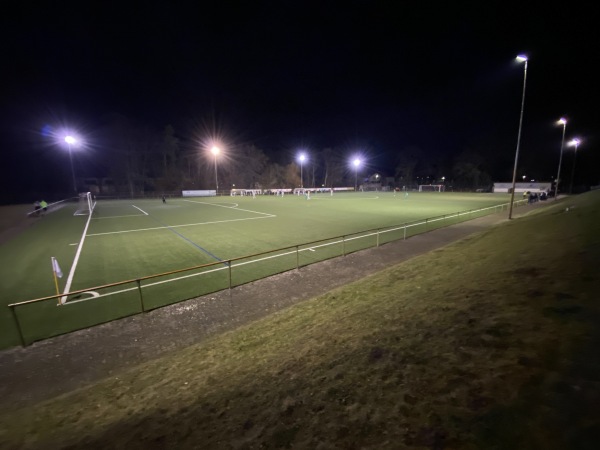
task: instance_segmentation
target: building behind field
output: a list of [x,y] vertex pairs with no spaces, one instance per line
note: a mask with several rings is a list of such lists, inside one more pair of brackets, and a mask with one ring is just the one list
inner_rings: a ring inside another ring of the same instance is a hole
[[[515,184],[515,193],[521,193],[526,192],[539,193],[544,192],[549,193],[552,189],[552,182],[522,182]],[[512,182],[494,182],[493,193],[511,193],[512,189]]]

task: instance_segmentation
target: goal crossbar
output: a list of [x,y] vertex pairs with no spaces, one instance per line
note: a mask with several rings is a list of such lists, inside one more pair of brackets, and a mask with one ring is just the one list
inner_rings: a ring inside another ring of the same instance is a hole
[[442,192],[445,190],[443,184],[429,184],[427,185],[419,185],[418,188],[419,192]]

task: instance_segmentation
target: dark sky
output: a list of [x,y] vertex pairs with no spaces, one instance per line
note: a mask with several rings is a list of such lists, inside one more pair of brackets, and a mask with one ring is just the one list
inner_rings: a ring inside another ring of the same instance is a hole
[[[3,74],[0,111],[3,155],[2,190],[20,189],[19,180],[35,173],[38,162],[51,172],[58,148],[49,144],[41,131],[43,126],[68,126],[83,133],[93,149],[95,136],[110,113],[118,113],[160,129],[171,123],[181,140],[193,143],[199,129],[220,128],[234,144],[253,143],[280,162],[287,162],[294,149],[302,147],[315,150],[331,147],[366,154],[373,169],[384,170],[392,165],[396,154],[406,148],[418,148],[421,154],[446,160],[468,148],[495,162],[495,176],[509,179],[515,154],[523,81],[523,66],[513,62],[516,55],[524,52],[529,58],[520,162],[529,175],[547,180],[556,174],[562,131],[553,124],[562,115],[568,116],[567,139],[576,135],[584,139],[577,156],[578,174],[588,183],[600,183],[596,127],[599,122],[597,84],[600,77],[599,14],[578,2],[445,2],[355,1],[337,2],[277,1],[269,2],[144,2],[132,7],[130,2],[69,3],[50,2],[45,6],[28,5],[1,18]],[[570,169],[572,151],[564,158],[565,168]],[[99,149],[87,157],[102,158]]]

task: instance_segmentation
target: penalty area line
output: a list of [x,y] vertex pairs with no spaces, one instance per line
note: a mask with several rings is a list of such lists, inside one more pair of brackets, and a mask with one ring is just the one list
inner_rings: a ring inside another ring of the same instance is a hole
[[131,205],[135,208],[142,212],[143,214],[147,215],[149,214],[140,208],[134,205]]
[[236,206],[227,206],[216,204],[205,202],[186,200],[182,200],[184,201],[196,204],[201,204],[205,205],[216,206],[224,208],[233,209],[238,211],[251,212],[249,213],[264,215],[270,217],[276,217],[275,215],[268,213],[261,212],[247,209],[239,208],[237,203],[233,204]]

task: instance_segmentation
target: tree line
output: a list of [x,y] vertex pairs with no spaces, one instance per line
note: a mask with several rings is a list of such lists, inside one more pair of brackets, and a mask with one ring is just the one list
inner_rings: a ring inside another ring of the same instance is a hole
[[[486,159],[472,151],[465,151],[452,158],[432,157],[416,147],[406,147],[393,153],[393,164],[385,167],[376,167],[367,160],[357,170],[351,165],[349,152],[343,149],[331,148],[307,151],[307,159],[301,166],[297,158],[297,150],[291,150],[277,162],[266,151],[252,144],[240,144],[222,149],[216,160],[219,189],[244,188],[267,189],[306,187],[321,187],[354,186],[356,176],[360,183],[376,173],[380,174],[383,184],[391,188],[424,184],[444,184],[455,189],[487,189],[492,185],[492,180]],[[114,116],[103,131],[107,174],[118,192],[126,192],[133,196],[146,193],[215,188],[215,158],[207,147],[199,142],[189,142],[178,137],[174,127],[169,125],[158,131],[147,126],[133,123],[123,116]]]

